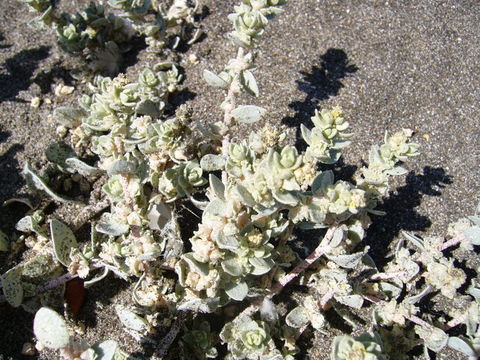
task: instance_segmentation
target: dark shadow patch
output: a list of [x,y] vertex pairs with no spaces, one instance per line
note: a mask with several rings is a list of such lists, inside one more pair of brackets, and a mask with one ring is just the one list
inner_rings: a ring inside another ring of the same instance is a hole
[[52,86],[57,83],[61,79],[65,85],[73,85],[73,78],[70,73],[70,70],[62,66],[60,61],[55,63],[49,71],[43,71],[36,75],[32,82],[38,85],[42,94],[46,94],[52,92]]
[[5,153],[0,156],[0,203],[2,203],[10,197],[18,193],[18,191],[25,183],[23,178],[18,170],[19,164],[16,158],[16,154],[24,150],[24,146],[21,144],[13,144]]
[[[13,45],[7,44],[0,44],[0,50],[3,49],[9,48]],[[0,34],[0,42],[4,41],[5,39],[5,38],[1,32]]]
[[346,181],[354,183],[354,176],[359,166],[349,164],[349,165],[345,164],[343,156],[339,159],[335,164],[321,164],[320,168],[323,171],[329,170],[333,171],[335,180],[337,181],[340,180]]
[[174,110],[178,108],[182,105],[194,99],[197,95],[197,93],[191,91],[187,88],[185,88],[181,90],[174,93],[174,96],[169,97],[169,108],[170,106],[172,110]]
[[[187,52],[192,46],[192,45],[203,42],[208,36],[205,31],[203,31],[201,26],[200,29],[201,33],[197,40],[192,44],[188,44],[188,42],[194,35],[198,28],[190,24],[188,24],[182,29],[181,38],[189,39],[187,41],[181,41],[178,46],[175,50],[176,53],[183,54]],[[195,21],[201,24],[211,13],[211,12],[208,6],[204,5],[200,13],[194,16]],[[174,42],[175,36],[171,36],[169,47],[173,47],[172,46]]]
[[289,127],[298,127],[303,124],[309,127],[310,118],[318,107],[319,102],[327,99],[338,94],[344,86],[340,79],[347,77],[350,74],[355,73],[358,69],[354,64],[350,64],[346,52],[340,49],[330,48],[324,54],[320,56],[320,64],[312,66],[310,72],[299,72],[304,78],[296,81],[298,89],[307,94],[303,101],[295,101],[288,105],[296,112],[292,117],[286,117],[281,121]]
[[445,186],[453,183],[452,176],[447,174],[444,169],[439,167],[434,168],[426,166],[423,170],[423,174],[416,175],[413,171],[406,176],[406,185],[399,188],[380,204],[376,209],[386,212],[386,216],[372,216],[372,224],[367,232],[367,236],[365,240],[366,245],[371,246],[370,254],[381,272],[386,263],[389,246],[393,239],[400,235],[400,231],[423,231],[431,226],[431,221],[425,216],[419,214],[415,209],[421,202],[423,195],[438,196],[442,195],[441,191]]
[[33,49],[23,50],[12,57],[7,59],[0,70],[0,102],[7,101],[26,102],[16,98],[20,91],[28,89],[32,83],[32,77],[40,62],[49,56],[50,47],[44,46]]
[[[98,322],[97,317],[97,311],[101,312],[105,306],[110,306],[112,303],[112,299],[119,293],[127,288],[131,285],[128,281],[115,277],[111,272],[107,278],[93,285],[87,289],[86,297],[82,309],[78,315],[78,320],[84,322],[86,326],[92,328],[96,326]],[[104,271],[103,268],[96,271],[95,276],[100,274]]]
[[6,131],[0,130],[0,143],[2,143],[6,141],[11,135],[11,132],[10,131]]
[[0,303],[0,311],[2,315],[0,318],[0,327],[3,329],[0,332],[0,343],[4,344],[0,351],[0,358],[5,360],[10,359],[31,359],[34,357],[30,357],[21,355],[22,347],[25,342],[32,342],[34,337],[32,329],[32,326],[34,314],[31,314],[25,311],[22,307],[14,308],[7,303]]
[[[129,41],[130,48],[126,52],[122,54],[122,59],[121,63],[119,67],[119,73],[126,73],[129,66],[133,66],[138,63],[138,57],[141,52],[147,48],[147,46],[145,42],[145,38],[141,37],[135,37]],[[119,74],[104,74],[110,76],[116,76]]]

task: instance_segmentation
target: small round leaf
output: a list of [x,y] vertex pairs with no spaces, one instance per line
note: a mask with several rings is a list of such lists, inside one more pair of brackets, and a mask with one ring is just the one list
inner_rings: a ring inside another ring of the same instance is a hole
[[56,349],[64,348],[70,343],[70,335],[69,335],[66,323],[63,318],[58,313],[51,309],[43,306],[36,314],[34,320],[34,333],[38,340],[44,345],[49,348]]

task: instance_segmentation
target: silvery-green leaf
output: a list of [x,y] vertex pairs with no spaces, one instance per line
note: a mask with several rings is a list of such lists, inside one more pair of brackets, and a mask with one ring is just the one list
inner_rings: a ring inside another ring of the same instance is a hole
[[38,235],[42,236],[47,237],[46,233],[45,232],[41,226],[39,225],[39,221],[41,221],[41,216],[43,216],[36,212],[32,215],[29,215],[22,218],[18,221],[15,225],[16,230],[27,233],[31,232],[35,232]]
[[341,155],[341,151],[336,149],[329,149],[328,152],[328,157],[323,158],[319,159],[320,162],[326,164],[333,164],[337,162],[340,159]]
[[131,174],[135,173],[137,167],[135,163],[122,159],[116,159],[110,166],[107,171],[109,176],[111,176],[119,174]]
[[214,73],[210,71],[205,69],[203,73],[203,76],[208,85],[220,88],[225,89],[228,87],[228,83],[220,77]]
[[223,201],[219,199],[213,199],[215,200],[211,201],[205,209],[204,212],[209,214],[210,215],[225,216],[226,214],[227,204]]
[[311,130],[310,130],[302,124],[301,125],[301,131],[302,137],[307,144],[310,145],[311,143]]
[[254,207],[256,204],[255,200],[254,199],[250,193],[243,185],[239,184],[237,184],[235,188],[237,193],[244,204],[250,207]]
[[200,210],[204,211],[208,205],[209,203],[208,201],[204,201],[196,200],[192,195],[188,196],[189,199],[195,207],[196,207]]
[[65,160],[66,165],[74,171],[71,172],[78,172],[80,175],[85,176],[98,176],[102,174],[104,170],[98,169],[100,168],[93,167],[87,164],[81,160],[75,157],[73,157]]
[[469,217],[467,218],[475,224],[473,225],[480,226],[480,217],[478,216],[468,216]]
[[333,236],[328,245],[332,248],[334,248],[340,245],[344,238],[344,232],[341,228],[337,228],[334,232]]
[[218,232],[218,236],[217,237],[216,242],[219,248],[222,249],[234,250],[238,249],[240,245],[235,236],[230,235],[228,236],[224,234],[223,230],[222,230]]
[[241,73],[240,79],[241,83],[247,91],[247,92],[256,97],[258,97],[259,93],[259,90],[257,82],[254,76],[251,71],[247,70],[246,70]]
[[346,296],[335,296],[335,300],[343,304],[356,309],[360,309],[362,306],[364,301],[362,296],[358,295],[350,295]]
[[134,145],[141,144],[145,143],[148,139],[148,137],[144,137],[140,138],[136,138],[122,139],[123,143],[130,145]]
[[70,337],[66,323],[62,316],[50,308],[42,307],[35,315],[33,327],[34,333],[40,343],[49,348],[56,349],[66,348],[70,342]]
[[82,109],[78,109],[69,107],[59,107],[54,110],[53,115],[56,121],[68,128],[74,128],[79,126],[82,124],[82,120],[86,115]]
[[345,140],[334,140],[334,143],[333,148],[338,150],[343,149],[347,147],[351,144],[351,141]]
[[71,261],[70,257],[70,253],[72,248],[77,248],[78,246],[75,236],[72,231],[68,226],[61,222],[55,219],[50,220],[50,226],[51,238],[53,245],[55,255],[58,261],[65,266],[69,266]]
[[335,263],[340,266],[347,269],[352,269],[356,267],[360,262],[365,253],[366,252],[361,252],[357,253],[344,255],[332,256],[327,255],[327,258]]
[[275,263],[274,262],[271,258],[267,258],[265,259],[261,258],[257,258],[251,257],[249,260],[250,264],[254,266],[254,268],[251,274],[256,275],[262,275],[267,273],[271,270]]
[[225,165],[225,159],[222,155],[206,154],[208,155],[204,155],[200,161],[200,165],[203,170],[206,171],[215,171],[224,169]]
[[212,174],[211,175],[210,173],[209,178],[210,187],[217,198],[224,201],[225,199],[224,195],[225,191],[225,186],[223,183],[219,178]]
[[114,357],[118,346],[116,341],[111,340],[107,340],[102,342],[101,342],[94,345],[92,347],[97,357],[95,360],[112,360]]
[[187,43],[188,45],[192,45],[193,44],[200,39],[200,38],[203,34],[203,33],[202,29],[198,28],[195,32],[191,38]]
[[328,227],[328,225],[315,223],[309,222],[305,222],[305,221],[297,224],[297,227],[300,229],[306,230],[310,230],[326,228]]
[[400,287],[395,284],[394,284],[387,282],[379,282],[378,285],[379,290],[386,295],[391,298],[396,298],[400,295],[402,291],[402,287]]
[[75,151],[67,144],[61,141],[49,144],[45,150],[45,154],[48,161],[52,162],[58,165],[65,170],[66,167],[66,159],[73,157],[77,157]]
[[119,236],[129,231],[129,225],[119,223],[112,221],[105,222],[103,221],[97,224],[95,228],[96,231],[105,234],[112,236]]
[[469,344],[468,340],[465,340],[459,337],[450,337],[447,344],[448,346],[449,347],[464,354],[465,355],[471,357],[476,358],[478,355],[471,345]]
[[272,194],[273,196],[279,203],[290,206],[295,206],[297,205],[299,200],[298,199],[292,192],[282,192],[274,191]]
[[424,241],[418,237],[410,233],[403,231],[402,233],[405,238],[421,249],[423,249],[425,248],[424,243]]
[[193,253],[187,253],[182,256],[182,259],[186,262],[187,262],[191,270],[192,270],[202,275],[207,276],[209,272],[208,265],[209,264],[202,263],[198,261],[194,258]]
[[27,206],[31,209],[34,209],[34,207],[30,199],[26,198],[11,198],[7,200],[6,199],[3,203],[3,206],[7,206],[16,202],[22,203],[23,204]]
[[211,313],[215,311],[219,306],[220,300],[217,296],[216,298],[196,299],[190,300],[177,306],[177,310],[182,311],[191,311],[195,313],[201,312],[202,313]]
[[0,251],[1,251],[5,252],[9,250],[9,241],[8,237],[4,232],[0,230]]
[[309,324],[310,320],[308,315],[308,311],[302,306],[298,306],[288,313],[285,319],[286,324],[291,327],[299,329],[300,328]]
[[370,255],[366,254],[362,257],[362,261],[363,265],[364,265],[372,269],[373,269],[377,270],[376,265],[373,259]]
[[266,109],[257,106],[251,105],[240,105],[230,113],[239,123],[250,124],[254,123],[260,120],[262,116],[266,113]]
[[329,171],[324,171],[317,176],[316,176],[311,185],[311,189],[313,194],[316,195],[320,193],[327,187],[333,184],[334,182],[334,175],[332,171],[328,170]]
[[267,297],[265,297],[262,302],[262,304],[260,308],[260,315],[262,320],[265,321],[272,323],[276,323],[278,320],[279,316],[276,308],[274,302],[273,304],[272,300]]
[[449,337],[444,331],[436,327],[431,326],[427,329],[423,329],[418,325],[415,326],[415,331],[424,341],[426,347],[435,352],[441,351],[448,343]]
[[413,304],[417,303],[423,299],[423,298],[431,293],[432,293],[433,288],[431,285],[427,285],[419,294],[412,296],[409,297],[404,300],[406,303]]
[[161,230],[172,218],[172,209],[167,205],[162,203],[158,203],[160,204],[153,205],[147,216],[149,220],[149,228],[153,230]]
[[80,203],[80,202],[62,197],[51,190],[44,180],[39,176],[35,173],[28,163],[25,164],[23,171],[23,175],[25,176],[27,183],[31,184],[34,188],[38,190],[43,191],[48,195],[54,200],[63,203]]
[[385,174],[394,176],[398,176],[406,174],[409,171],[404,168],[399,166],[397,166],[393,168],[393,169],[385,171]]
[[134,331],[143,332],[148,329],[148,322],[143,318],[131,311],[119,305],[116,305],[115,309],[118,316],[123,325],[129,329]]
[[162,114],[159,110],[158,105],[152,101],[148,99],[147,99],[140,101],[136,106],[135,110],[137,114],[142,115],[147,115],[153,118],[157,118]]
[[10,305],[14,307],[17,307],[21,305],[23,298],[23,288],[21,278],[21,267],[16,267],[9,270],[4,274],[0,278],[5,298]]
[[50,254],[46,255],[42,254],[38,254],[30,260],[25,263],[22,267],[21,273],[23,281],[33,279],[37,279],[40,277],[45,276],[53,272],[57,269],[57,263]]
[[463,234],[470,240],[473,245],[480,245],[480,227],[478,226],[474,226],[464,231]]
[[238,259],[234,258],[229,258],[231,259],[226,259],[221,262],[222,268],[226,273],[232,276],[239,276],[243,273],[243,268],[238,261]]
[[477,286],[475,281],[473,280],[472,279],[472,284],[468,287],[467,292],[469,294],[474,297],[477,302],[480,302],[480,288],[478,287]]
[[167,70],[171,69],[175,64],[173,62],[169,61],[163,61],[165,62],[158,63],[153,66],[153,70],[156,72]]
[[232,299],[234,300],[241,301],[247,296],[248,292],[248,285],[244,282],[241,282],[237,283],[231,283],[226,285],[225,290],[226,294]]

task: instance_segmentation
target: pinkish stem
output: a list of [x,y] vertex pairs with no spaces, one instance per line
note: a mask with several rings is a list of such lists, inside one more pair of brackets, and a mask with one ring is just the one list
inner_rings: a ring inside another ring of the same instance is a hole
[[465,235],[464,237],[463,233],[458,233],[455,237],[448,241],[443,244],[441,248],[441,251],[443,251],[460,243],[466,240]]
[[[298,265],[288,274],[284,277],[272,287],[270,294],[265,297],[270,298],[280,293],[286,285],[296,278],[300,274],[308,268],[312,264],[315,262],[330,249],[328,245],[332,239],[336,230],[337,230],[336,226],[331,226],[328,230],[324,237],[316,249],[303,261]],[[237,317],[246,316],[251,316],[258,310],[261,305],[263,301],[264,297],[258,298]]]

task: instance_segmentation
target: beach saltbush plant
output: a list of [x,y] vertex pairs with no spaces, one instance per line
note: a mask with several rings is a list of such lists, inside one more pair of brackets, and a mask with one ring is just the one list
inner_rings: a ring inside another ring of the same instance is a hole
[[201,35],[201,31],[195,17],[199,9],[198,0],[170,0],[166,1],[152,0],[109,0],[105,3],[92,1],[84,10],[74,14],[58,11],[60,0],[18,0],[28,5],[29,9],[40,15],[32,21],[32,25],[39,28],[48,26],[56,30],[59,46],[68,53],[74,54],[87,61],[90,70],[114,75],[118,73],[122,62],[122,54],[130,50],[134,36],[144,38],[148,51],[155,53],[161,52],[168,46],[175,48],[183,41],[190,44],[198,40]]
[[[131,336],[154,349],[152,358],[181,359],[291,360],[305,356],[297,344],[308,327],[331,340],[331,360],[410,359],[415,348],[423,346],[425,359],[449,346],[473,359],[479,356],[480,289],[459,266],[452,248],[471,253],[480,242],[480,213],[452,224],[444,237],[422,237],[407,232],[397,241],[385,266],[379,271],[365,243],[366,231],[373,221],[381,221],[385,214],[376,208],[389,193],[391,178],[408,172],[402,165],[419,154],[418,145],[409,141],[414,132],[406,128],[385,136],[381,145],[373,145],[364,164],[351,180],[339,179],[329,166],[338,162],[353,137],[348,117],[339,107],[319,109],[312,114],[310,127],[301,124],[302,150],[292,145],[291,133],[283,127],[265,126],[240,139],[233,134],[268,115],[268,110],[252,104],[237,104],[241,92],[256,97],[260,94],[255,74],[255,51],[271,19],[283,12],[283,0],[243,0],[229,17],[234,27],[229,37],[239,50],[223,69],[205,69],[203,76],[208,85],[224,91],[223,119],[206,123],[197,122],[186,105],[169,112],[169,101],[183,79],[176,64],[168,61],[145,67],[133,81],[122,73],[114,78],[97,76],[90,85],[90,93],[80,97],[78,107],[57,107],[54,116],[68,134],[71,144],[56,142],[47,147],[47,158],[55,169],[72,178],[102,181],[103,199],[84,208],[76,224],[67,224],[37,210],[18,221],[16,229],[24,234],[19,240],[31,248],[28,260],[22,261],[0,276],[4,298],[10,305],[35,313],[34,328],[38,349],[53,348],[65,359],[129,359],[116,342],[108,339],[91,346],[73,336],[62,316],[51,308],[50,294],[72,279],[80,277],[87,288],[111,275],[133,283],[131,288],[132,302],[114,306],[120,323]],[[107,4],[124,12],[121,18],[106,16],[97,4],[78,17],[55,16],[55,2],[26,1],[47,25],[55,22],[62,47],[74,51],[115,41],[100,33],[116,23],[127,24],[147,37],[147,43],[156,50],[162,38],[146,30],[161,21],[164,26],[192,24],[193,11],[186,1],[170,2],[111,0]],[[72,202],[51,188],[49,174],[25,165],[24,174],[31,187],[48,195],[56,202]],[[426,313],[420,305],[432,294],[448,301],[460,297],[465,301],[461,308],[452,306],[448,314]],[[196,231],[186,240],[178,215],[185,203],[202,213]],[[325,312],[335,312],[355,333],[334,336]],[[0,251],[17,251],[6,235],[0,234]],[[282,292],[293,281],[305,288],[302,294]],[[78,238],[77,229],[90,223],[90,239]],[[93,13],[102,30],[89,38]],[[80,159],[89,152],[98,158],[94,166]],[[152,8],[159,12],[153,24],[144,18]],[[357,319],[370,313],[363,325]]]

